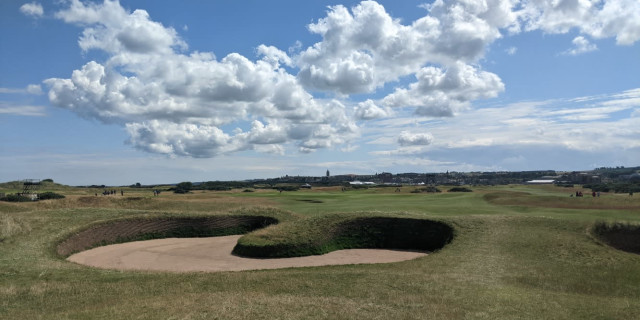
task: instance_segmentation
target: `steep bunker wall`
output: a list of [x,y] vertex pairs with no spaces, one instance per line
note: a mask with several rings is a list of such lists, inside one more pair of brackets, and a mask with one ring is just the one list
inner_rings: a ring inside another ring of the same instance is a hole
[[397,218],[391,217],[361,217],[338,221],[334,221],[319,219],[310,225],[313,232],[306,233],[304,237],[291,236],[287,239],[288,234],[296,234],[301,232],[287,232],[287,226],[279,224],[278,237],[272,238],[273,232],[259,232],[246,235],[239,240],[233,251],[235,255],[250,257],[292,257],[324,254],[335,250],[368,248],[369,249],[396,249],[426,251],[432,251],[440,249],[450,242],[454,236],[453,228],[442,222],[423,219]]
[[640,254],[640,225],[636,224],[620,223],[608,223],[600,222],[595,224],[592,230],[592,233],[603,242],[616,249],[637,254]]
[[212,216],[208,217],[182,217],[144,218],[110,221],[91,226],[72,235],[60,242],[57,246],[57,253],[63,257],[98,246],[132,241],[165,238],[208,237],[238,234],[242,234],[274,224],[278,223],[277,219],[264,216]]

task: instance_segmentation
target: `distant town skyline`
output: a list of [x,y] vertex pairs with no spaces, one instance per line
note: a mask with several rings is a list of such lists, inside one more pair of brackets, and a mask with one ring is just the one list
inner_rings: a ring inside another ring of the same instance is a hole
[[120,1],[10,1],[0,2],[0,181],[49,178],[68,185],[159,183],[186,181],[239,180],[290,175],[312,176],[354,174],[461,171],[591,170],[598,167],[638,166],[640,148],[640,1],[620,0],[562,2],[505,0],[485,1],[276,1],[192,2],[124,0]]

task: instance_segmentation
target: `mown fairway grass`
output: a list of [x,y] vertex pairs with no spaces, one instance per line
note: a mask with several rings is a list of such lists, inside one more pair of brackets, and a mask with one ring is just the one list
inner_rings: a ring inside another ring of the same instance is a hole
[[[597,221],[620,221],[640,223],[640,197],[605,193],[599,198],[568,198],[574,190],[544,186],[475,187],[471,193],[411,194],[413,188],[403,187],[401,193],[395,193],[393,188],[341,192],[339,187],[279,193],[271,191],[243,192],[197,192],[186,195],[163,194],[154,198],[149,190],[132,190],[121,196],[97,197],[71,189],[60,190],[68,198],[34,203],[0,203],[0,319],[7,319],[312,319],[316,318],[351,319],[637,319],[640,314],[640,256],[610,248],[590,235],[589,229]],[[393,264],[337,266],[260,271],[180,274],[147,272],[125,272],[95,269],[67,262],[55,254],[55,244],[69,234],[93,223],[121,218],[246,213],[276,214],[287,228],[273,228],[273,238],[288,235],[276,234],[277,230],[287,230],[303,238],[310,222],[334,216],[385,216],[433,219],[447,223],[455,229],[455,239],[441,250],[424,258]]]

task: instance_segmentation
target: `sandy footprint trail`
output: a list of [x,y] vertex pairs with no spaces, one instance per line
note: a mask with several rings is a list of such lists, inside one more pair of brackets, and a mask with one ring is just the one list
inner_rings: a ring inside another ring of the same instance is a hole
[[99,247],[72,255],[67,260],[81,264],[100,268],[126,270],[143,270],[185,272],[203,271],[207,272],[224,271],[234,271],[314,266],[354,264],[388,263],[408,260],[427,255],[423,252],[380,249],[352,249],[335,251],[324,255],[288,258],[267,259],[238,257],[230,254],[241,235],[204,238],[172,238],[124,243]]

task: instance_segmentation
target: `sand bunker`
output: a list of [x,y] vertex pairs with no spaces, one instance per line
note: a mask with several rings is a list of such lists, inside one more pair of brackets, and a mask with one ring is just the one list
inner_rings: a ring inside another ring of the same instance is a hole
[[[261,236],[265,236],[264,232],[258,235],[250,232],[270,226],[272,232],[288,233],[287,225],[278,225],[278,220],[268,216],[235,215],[200,217],[147,217],[109,221],[89,226],[70,235],[57,244],[57,253],[70,261],[99,268],[127,270],[145,270],[183,272],[203,271],[207,272],[286,268],[295,267],[355,264],[386,263],[408,260],[423,256],[429,251],[439,250],[453,239],[453,228],[441,222],[427,220],[387,217],[361,217],[332,223],[328,217],[311,222],[323,228],[323,240],[305,243],[266,241],[269,245],[262,245]],[[323,255],[308,255],[323,252],[328,248],[370,248],[333,251]],[[269,258],[291,256],[301,256],[290,258]],[[146,241],[134,241],[142,239],[159,239]],[[237,242],[244,233],[242,243]]]
[[426,255],[426,253],[413,251],[378,249],[352,249],[335,251],[322,255],[288,258],[267,259],[239,257],[230,254],[241,235],[216,237],[202,238],[172,238],[144,241],[138,241],[99,247],[69,256],[67,260],[81,264],[100,268],[124,270],[150,270],[157,271],[190,272],[202,271],[206,272],[225,271],[233,271],[333,265],[387,263],[409,260]]

